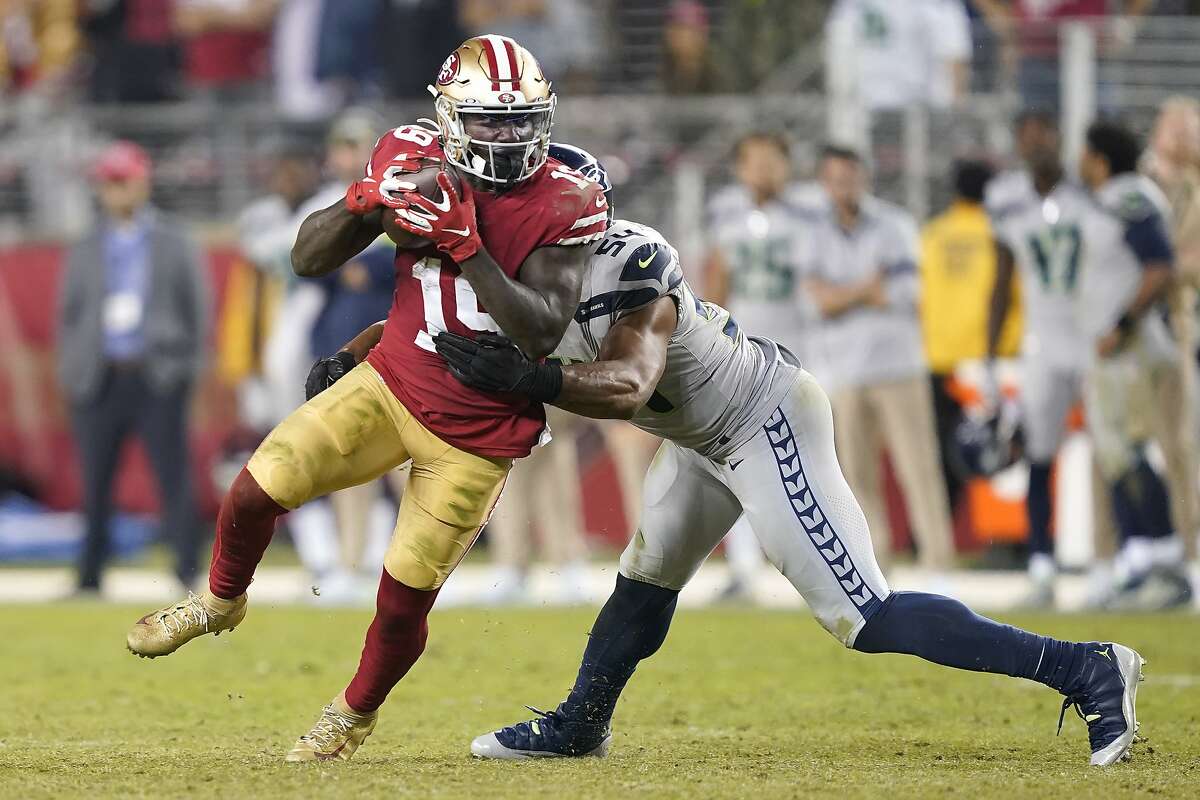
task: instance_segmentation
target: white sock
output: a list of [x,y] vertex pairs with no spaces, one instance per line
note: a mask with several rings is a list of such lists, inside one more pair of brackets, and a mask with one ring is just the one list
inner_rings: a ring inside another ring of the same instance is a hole
[[1053,557],[1049,554],[1039,552],[1030,555],[1028,566],[1028,573],[1032,582],[1039,585],[1052,582],[1057,575],[1057,568]]

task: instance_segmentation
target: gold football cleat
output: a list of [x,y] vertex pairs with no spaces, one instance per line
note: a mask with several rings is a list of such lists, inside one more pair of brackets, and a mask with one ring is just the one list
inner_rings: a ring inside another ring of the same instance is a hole
[[192,639],[208,633],[218,634],[223,631],[235,629],[245,617],[247,608],[246,594],[232,600],[226,600],[216,597],[205,591],[201,596],[190,592],[187,598],[173,605],[151,613],[139,619],[127,635],[127,648],[138,656],[151,658],[168,655]]
[[299,738],[286,757],[286,762],[342,760],[348,761],[363,742],[373,732],[378,716],[378,711],[365,714],[354,712],[340,694],[329,705],[325,706],[319,719],[310,731]]

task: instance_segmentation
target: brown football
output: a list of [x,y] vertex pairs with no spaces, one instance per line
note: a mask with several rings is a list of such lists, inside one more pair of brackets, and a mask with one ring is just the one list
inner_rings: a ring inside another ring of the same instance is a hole
[[[428,240],[411,234],[395,223],[395,212],[391,209],[383,207],[381,217],[381,221],[384,232],[402,249],[413,249],[429,245]],[[416,184],[418,192],[424,197],[435,200],[441,200],[442,191],[437,182],[437,176],[442,167],[437,165],[431,165],[416,173],[401,176],[402,179]],[[456,191],[462,191],[462,180],[452,166],[446,165],[445,169]]]

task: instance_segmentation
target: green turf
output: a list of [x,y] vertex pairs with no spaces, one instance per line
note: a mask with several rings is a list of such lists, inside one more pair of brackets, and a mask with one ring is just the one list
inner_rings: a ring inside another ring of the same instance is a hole
[[941,797],[990,798],[1104,796],[1197,797],[1200,788],[1200,619],[1193,616],[1023,618],[1016,621],[1064,638],[1116,638],[1139,647],[1150,661],[1138,708],[1149,743],[1140,744],[1134,761],[1106,770],[1088,769],[1085,726],[1071,714],[1059,739],[1054,736],[1058,696],[1028,681],[945,670],[902,656],[868,656],[845,651],[803,614],[727,610],[680,612],[664,650],[640,670],[618,709],[613,754],[604,761],[497,763],[473,761],[466,753],[472,736],[528,716],[521,704],[552,707],[569,686],[593,611],[506,611],[436,612],[428,652],[386,705],[376,732],[349,765],[288,765],[281,758],[355,668],[368,613],[252,608],[246,624],[229,637],[199,639],[168,659],[138,660],[123,650],[124,628],[145,610],[64,603],[43,607],[0,606],[0,797],[337,797],[604,798]]

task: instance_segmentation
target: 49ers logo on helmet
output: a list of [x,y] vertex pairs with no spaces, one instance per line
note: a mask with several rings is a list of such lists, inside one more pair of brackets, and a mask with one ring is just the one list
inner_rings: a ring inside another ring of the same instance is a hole
[[451,53],[440,68],[437,78],[438,85],[445,85],[451,83],[459,72],[460,66],[460,60],[457,51]]
[[509,104],[513,103],[516,99],[515,95],[506,92],[501,94],[497,98],[499,102]]

